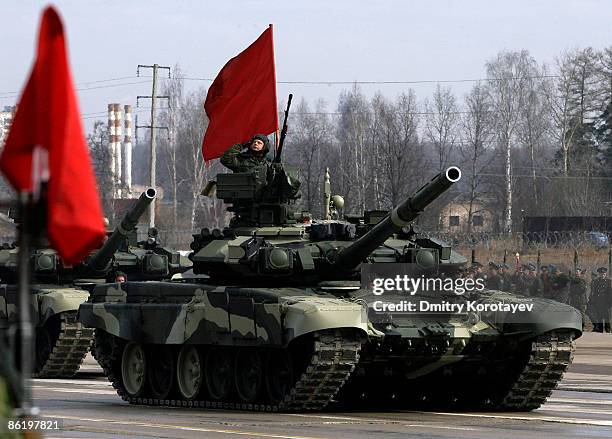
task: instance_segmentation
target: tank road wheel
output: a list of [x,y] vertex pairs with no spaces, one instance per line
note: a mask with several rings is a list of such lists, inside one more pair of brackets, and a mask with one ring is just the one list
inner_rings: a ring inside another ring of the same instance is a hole
[[196,346],[190,345],[184,345],[179,352],[177,363],[177,382],[179,391],[182,397],[188,400],[192,400],[196,399],[200,392],[204,378],[203,363]]
[[205,370],[206,383],[209,394],[212,399],[217,401],[226,399],[230,395],[232,388],[233,371],[232,370],[232,358],[231,349],[214,347],[210,349],[206,355]]
[[36,357],[35,372],[37,373],[41,371],[44,367],[50,356],[54,346],[54,341],[52,336],[49,330],[44,326],[42,326],[36,329]]
[[169,395],[173,385],[175,373],[175,362],[172,350],[168,347],[153,346],[149,352],[148,360],[149,365],[147,378],[153,398],[164,399]]
[[279,350],[275,349],[270,352],[267,363],[266,372],[266,387],[268,395],[271,401],[275,403],[279,403],[283,401],[285,396],[289,394],[290,390],[294,383],[294,376],[291,358],[286,350]]
[[261,357],[257,350],[248,348],[239,348],[235,359],[234,378],[237,393],[241,401],[249,403],[256,400],[261,388],[263,371]]
[[121,366],[121,371],[123,383],[126,391],[130,397],[137,397],[141,395],[145,387],[146,367],[147,366],[145,353],[142,346],[135,342],[131,342],[126,345],[122,355]]

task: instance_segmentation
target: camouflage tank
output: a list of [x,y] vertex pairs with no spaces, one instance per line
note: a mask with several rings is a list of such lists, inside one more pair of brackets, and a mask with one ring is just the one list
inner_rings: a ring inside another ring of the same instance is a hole
[[[88,301],[79,307],[79,321],[96,330],[93,349],[110,382],[124,400],[137,404],[275,411],[321,410],[333,403],[348,404],[362,402],[404,407],[414,404],[452,403],[465,407],[529,410],[538,406],[554,387],[571,360],[573,339],[581,334],[581,319],[573,308],[540,299],[525,298],[487,290],[473,300],[478,303],[501,302],[533,303],[542,312],[529,322],[515,321],[504,313],[375,313],[376,297],[367,284],[362,285],[361,273],[373,267],[416,265],[439,278],[452,276],[467,260],[443,243],[421,237],[412,229],[406,229],[419,213],[460,178],[460,169],[452,167],[437,176],[389,213],[371,212],[350,222],[329,218],[311,223],[309,214],[296,211],[296,177],[292,169],[277,163],[256,168],[252,172],[217,175],[216,197],[231,205],[232,220],[225,230],[203,228],[191,243],[194,273],[207,276],[192,282],[133,282],[95,286]],[[464,380],[453,388],[436,384],[438,377],[459,376]],[[468,301],[467,297],[451,293],[455,302]],[[342,200],[330,197],[326,188],[326,202]]]
[[[180,256],[160,246],[153,240],[139,244],[134,242],[137,222],[155,196],[155,190],[149,188],[125,215],[120,224],[99,249],[82,263],[71,267],[65,266],[56,251],[50,248],[44,239],[40,239],[30,257],[32,265],[32,319],[36,326],[36,357],[34,367],[34,377],[70,377],[76,373],[92,342],[93,329],[87,328],[76,320],[77,307],[89,298],[89,291],[96,283],[105,282],[120,272],[137,279],[162,279],[187,269],[182,263]],[[8,329],[17,319],[17,267],[18,247],[5,245],[0,251],[0,304],[0,327]]]

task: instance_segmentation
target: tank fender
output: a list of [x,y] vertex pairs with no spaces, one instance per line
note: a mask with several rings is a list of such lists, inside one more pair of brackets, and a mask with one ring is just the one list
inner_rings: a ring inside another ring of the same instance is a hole
[[[582,316],[579,311],[571,306],[548,299],[540,298],[529,298],[525,297],[520,299],[533,305],[532,311],[525,313],[518,313],[514,314],[501,312],[492,314],[483,318],[486,322],[499,329],[504,335],[523,334],[520,338],[527,339],[537,337],[548,332],[562,330],[572,331],[576,334],[576,338],[582,334]],[[497,300],[516,301],[517,299],[502,293],[494,293],[488,301]]]
[[38,291],[38,306],[39,324],[43,325],[51,317],[60,313],[70,311],[76,311],[82,303],[88,299],[88,291],[72,288],[59,288],[42,291]]
[[368,333],[368,327],[367,308],[358,303],[348,301],[340,299],[306,296],[301,297],[293,297],[284,304],[284,327],[288,338],[286,343],[304,334],[322,330],[340,328],[354,328],[365,337]]

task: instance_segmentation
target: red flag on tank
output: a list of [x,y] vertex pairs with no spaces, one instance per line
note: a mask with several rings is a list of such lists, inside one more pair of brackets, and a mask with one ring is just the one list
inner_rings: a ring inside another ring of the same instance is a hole
[[102,213],[91,162],[81,123],[77,100],[69,67],[62,22],[54,7],[47,7],[43,13],[39,31],[37,54],[30,76],[18,104],[13,123],[0,159],[0,169],[16,190],[30,192],[37,191],[41,172],[39,160],[33,160],[35,150],[46,150],[49,168],[42,171],[49,176],[47,190],[47,234],[50,242],[67,264],[74,264],[81,260],[100,244],[105,235]]
[[202,147],[204,159],[209,160],[220,157],[233,144],[246,142],[255,134],[270,134],[279,130],[278,117],[272,24],[268,29],[253,43],[249,47],[226,63],[213,82],[208,91],[204,106],[209,122],[204,138]]

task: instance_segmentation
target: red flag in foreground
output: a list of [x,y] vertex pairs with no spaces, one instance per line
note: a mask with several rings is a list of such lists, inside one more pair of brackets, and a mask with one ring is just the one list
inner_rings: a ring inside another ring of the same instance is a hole
[[255,41],[255,42],[225,65],[209,88],[204,106],[209,122],[202,146],[204,159],[208,161],[222,155],[224,151],[234,144],[247,141],[255,134],[270,134],[279,130],[278,118],[272,25]]
[[17,108],[13,123],[0,159],[0,169],[17,191],[35,191],[32,172],[34,148],[45,148],[48,154],[49,172],[49,182],[47,190],[47,232],[50,242],[67,264],[74,264],[81,260],[100,244],[105,235],[102,213],[89,153],[85,141],[66,51],[62,22],[53,7],[48,7],[43,13],[39,34],[37,57]]

